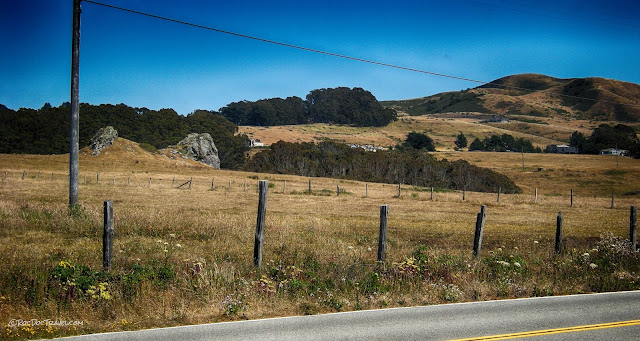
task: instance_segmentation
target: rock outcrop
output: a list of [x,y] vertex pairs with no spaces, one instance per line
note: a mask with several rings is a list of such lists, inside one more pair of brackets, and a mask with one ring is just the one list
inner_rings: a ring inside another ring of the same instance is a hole
[[209,133],[204,133],[200,134],[196,133],[192,133],[178,143],[174,146],[170,146],[169,149],[173,149],[177,153],[210,166],[217,169],[220,169],[220,160],[218,155],[218,151],[212,138]]
[[111,126],[107,126],[98,130],[98,132],[91,138],[89,146],[92,151],[92,155],[99,155],[102,150],[113,144],[114,141],[118,138],[118,134],[116,130]]

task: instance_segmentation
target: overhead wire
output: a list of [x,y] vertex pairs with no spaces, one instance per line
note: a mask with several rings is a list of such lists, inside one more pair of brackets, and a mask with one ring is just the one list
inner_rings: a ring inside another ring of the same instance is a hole
[[381,66],[447,78],[471,82],[483,85],[490,85],[507,89],[536,92],[547,93],[563,97],[589,101],[640,107],[639,105],[603,100],[563,94],[554,93],[546,90],[536,90],[494,83],[494,81],[484,81],[467,78],[413,68],[356,57],[301,46],[258,37],[239,33],[171,18],[107,4],[92,0],[81,0],[84,2],[122,11],[149,17],[211,31],[243,38],[300,50],[339,58]]

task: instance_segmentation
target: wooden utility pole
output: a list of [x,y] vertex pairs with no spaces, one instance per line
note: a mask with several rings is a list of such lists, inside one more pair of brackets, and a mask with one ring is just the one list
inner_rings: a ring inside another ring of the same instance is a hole
[[78,204],[78,178],[79,134],[79,61],[80,39],[81,0],[73,0],[73,7],[72,34],[71,82],[71,103],[70,126],[70,150],[69,163],[70,167],[69,176],[69,208]]

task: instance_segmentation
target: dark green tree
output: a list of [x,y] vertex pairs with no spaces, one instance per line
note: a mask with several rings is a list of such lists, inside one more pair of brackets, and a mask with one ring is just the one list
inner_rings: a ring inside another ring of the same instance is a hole
[[435,146],[433,141],[430,137],[425,134],[412,131],[407,136],[402,146],[415,149],[425,149],[428,151],[435,151]]
[[465,135],[461,132],[460,133],[456,138],[455,142],[455,145],[459,148],[463,148],[467,147],[468,143],[468,141]]
[[576,131],[574,131],[570,137],[569,142],[570,146],[577,148],[579,153],[583,153],[588,149],[587,147],[588,141],[586,137],[585,137],[583,133]]
[[472,142],[469,147],[469,151],[482,151],[486,150],[486,146],[485,145],[479,138],[475,138]]

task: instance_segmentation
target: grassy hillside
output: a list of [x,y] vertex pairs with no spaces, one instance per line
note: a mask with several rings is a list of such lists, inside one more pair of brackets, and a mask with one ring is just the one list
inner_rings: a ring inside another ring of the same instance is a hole
[[421,115],[454,112],[474,112],[515,117],[521,115],[540,117],[564,117],[585,120],[598,120],[602,121],[613,120],[628,122],[640,122],[640,85],[621,81],[599,78],[560,79],[537,74],[522,74],[502,78],[476,88],[458,92],[448,92],[422,98],[382,102],[383,105],[414,115]]
[[[403,187],[399,197],[396,185],[370,184],[354,181],[216,170],[188,160],[176,160],[140,149],[137,144],[121,139],[98,156],[80,153],[80,199],[83,209],[68,215],[67,155],[0,155],[0,316],[18,319],[56,319],[85,321],[81,327],[10,327],[0,330],[3,339],[21,339],[304,314],[492,299],[637,289],[638,255],[620,252],[612,263],[610,251],[626,250],[622,237],[628,234],[629,205],[638,205],[640,169],[640,161],[624,158],[616,168],[614,159],[597,156],[555,155],[525,155],[526,170],[522,171],[518,153],[441,153],[449,159],[472,154],[471,161],[510,174],[525,191],[522,195],[502,195],[498,203],[494,193],[462,193],[437,189],[431,201],[429,188]],[[258,270],[251,264],[257,205],[256,180],[269,180],[263,267]],[[102,205],[104,200],[113,200],[115,221],[114,267],[110,274],[101,270]],[[379,206],[389,204],[389,226],[386,262],[376,263]],[[472,258],[471,249],[476,215],[482,204],[489,206],[481,258]],[[564,213],[566,254],[553,256],[554,226],[558,210]],[[194,180],[191,190],[174,188],[173,181]],[[616,191],[615,209],[609,209],[611,185]],[[569,207],[568,192],[573,187],[576,193],[574,207]],[[538,203],[533,204],[533,186],[539,187]],[[313,194],[308,194],[308,180],[312,180]],[[343,193],[334,195],[338,183]]]
[[[593,128],[602,123],[588,120],[581,120],[559,117],[545,117],[519,116],[507,123],[490,123],[484,122],[491,116],[474,113],[462,113],[440,114],[421,116],[412,116],[400,113],[398,120],[384,127],[368,127],[364,128],[340,125],[317,124],[264,127],[242,126],[238,128],[241,133],[259,139],[268,145],[281,140],[288,142],[313,142],[329,140],[361,144],[373,144],[387,147],[394,146],[403,141],[410,131],[426,132],[435,141],[437,150],[453,150],[455,137],[462,131],[470,141],[475,137],[482,138],[493,135],[510,134],[517,138],[521,137],[530,140],[533,144],[542,148],[550,144],[556,144],[567,143],[572,132],[579,131],[588,136]],[[632,126],[639,128],[638,124]]]

